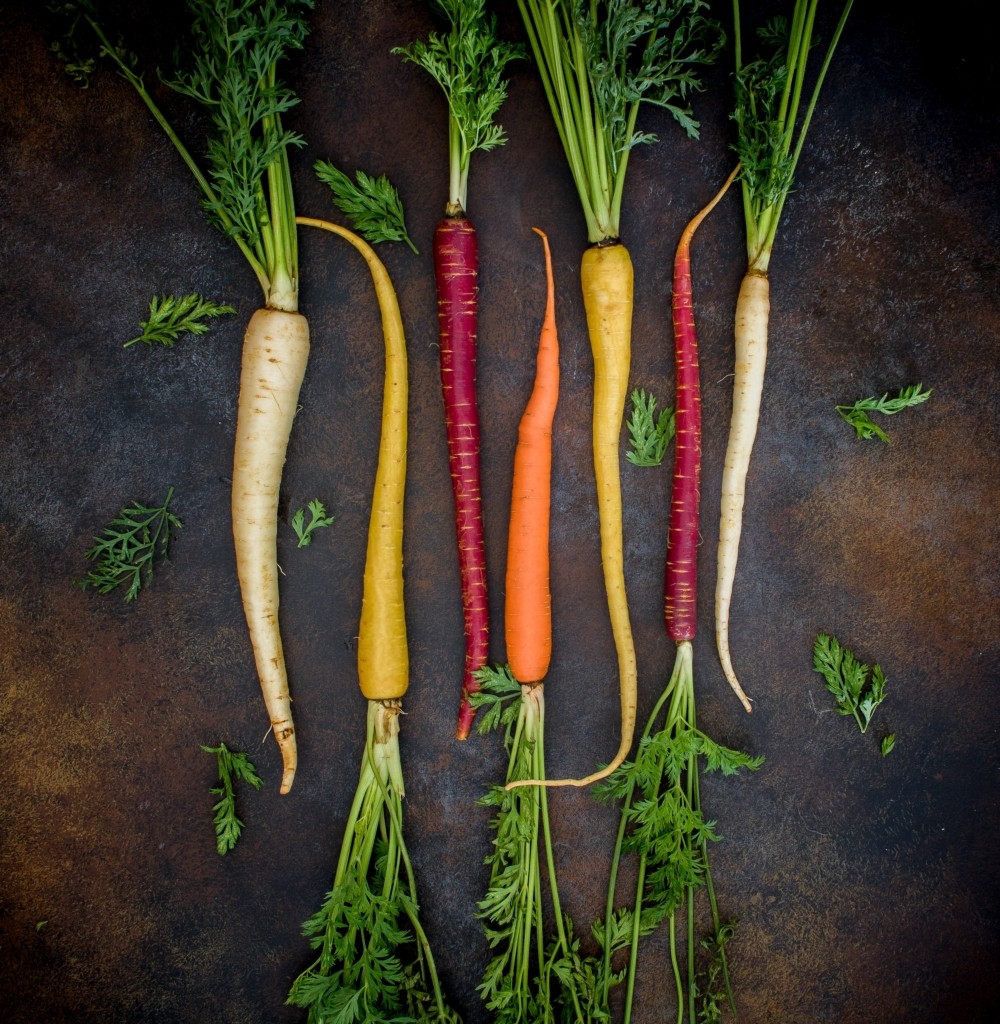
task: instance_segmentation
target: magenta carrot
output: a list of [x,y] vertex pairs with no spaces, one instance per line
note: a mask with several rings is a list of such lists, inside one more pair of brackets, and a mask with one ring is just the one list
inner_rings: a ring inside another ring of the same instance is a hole
[[434,239],[434,261],[438,298],[440,370],[455,512],[465,638],[465,661],[457,738],[466,739],[475,714],[467,696],[480,688],[474,674],[486,665],[489,654],[489,612],[479,464],[480,430],[476,388],[478,241],[472,224],[465,216],[447,217],[436,228]]
[[[634,762],[626,762],[610,780],[608,790],[622,801],[622,812],[614,855],[602,934],[597,935],[602,946],[601,995],[606,1003],[610,986],[623,976],[612,972],[612,957],[619,950],[629,950],[625,971],[624,1022],[630,1024],[635,988],[639,938],[665,920],[669,929],[677,1021],[699,1021],[695,967],[701,933],[696,920],[695,894],[702,886],[706,888],[712,941],[720,958],[719,983],[723,997],[734,1009],[724,946],[729,927],[721,922],[709,865],[708,843],[718,838],[702,814],[699,785],[699,757],[705,757],[709,770],[719,768],[726,774],[759,767],[761,760],[717,744],[697,727],[692,643],[696,630],[697,555],[699,526],[701,455],[701,416],[698,347],[693,311],[690,250],[693,233],[736,178],[735,170],[717,196],[692,220],[683,233],[675,254],[672,301],[676,376],[676,441],[665,579],[665,624],[677,647],[673,671],[645,727]],[[625,850],[637,854],[635,901],[630,911],[614,910],[619,865]],[[687,937],[686,956],[678,953],[678,929]],[[624,936],[621,921],[629,926]]]
[[738,166],[730,175],[720,192],[686,227],[676,249],[673,272],[672,316],[675,342],[675,447],[664,593],[665,624],[670,638],[677,643],[692,641],[696,631],[697,565],[699,531],[702,434],[698,347],[694,315],[690,246],[696,230],[726,192],[739,170]]
[[465,636],[465,665],[456,735],[461,741],[468,737],[475,713],[468,696],[479,689],[475,673],[486,666],[489,650],[489,615],[479,462],[480,432],[476,393],[478,294],[478,248],[474,229],[466,214],[469,165],[472,152],[493,149],[505,141],[503,129],[492,121],[507,94],[503,74],[506,63],[522,54],[520,48],[497,39],[495,18],[487,15],[484,0],[435,0],[434,6],[448,21],[448,30],[394,51],[429,72],[445,92],[449,110],[449,195],[444,217],[434,235],[434,259],[439,305],[440,364],[454,501]]

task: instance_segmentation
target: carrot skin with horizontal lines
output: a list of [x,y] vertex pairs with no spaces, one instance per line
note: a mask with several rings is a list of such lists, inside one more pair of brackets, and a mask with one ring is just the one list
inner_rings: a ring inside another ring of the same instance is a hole
[[702,442],[700,378],[691,268],[691,244],[696,230],[728,190],[738,172],[737,166],[715,197],[686,225],[676,248],[673,269],[672,311],[675,365],[675,445],[664,592],[665,625],[669,636],[677,643],[691,641],[696,633],[697,561],[699,538],[700,489]]
[[442,219],[435,232],[433,248],[438,304],[441,379],[454,501],[465,641],[465,657],[461,699],[456,738],[467,739],[475,715],[467,696],[480,688],[474,674],[486,665],[489,653],[489,620],[485,550],[480,483],[480,431],[476,392],[478,308],[478,245],[474,227],[465,216]]
[[541,683],[548,671],[552,647],[549,535],[551,499],[552,431],[559,393],[559,347],[556,327],[553,274],[548,239],[540,229],[534,228],[544,244],[547,291],[546,308],[538,346],[534,387],[518,427],[518,441],[515,452],[511,504],[508,532],[508,556],[506,572],[505,635],[508,662],[515,680],[523,684]]

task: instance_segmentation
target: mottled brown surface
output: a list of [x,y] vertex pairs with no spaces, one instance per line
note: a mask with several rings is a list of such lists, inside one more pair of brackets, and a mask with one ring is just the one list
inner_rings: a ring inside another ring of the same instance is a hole
[[[302,303],[315,341],[284,475],[283,513],[322,496],[337,521],[304,552],[281,530],[282,614],[300,738],[300,770],[291,796],[277,796],[281,762],[269,737],[243,625],[228,528],[228,488],[242,326],[259,297],[235,247],[204,224],[189,176],[127,85],[105,69],[85,92],[70,83],[49,53],[37,3],[0,5],[0,238],[6,318],[0,374],[0,1016],[9,1021],[266,1024],[302,1019],[282,999],[309,956],[298,929],[326,890],[359,762],[364,716],[353,660],[383,361],[375,309],[364,264],[333,238],[304,234]],[[732,198],[703,226],[693,249],[706,410],[701,631],[695,651],[701,722],[710,734],[768,758],[754,778],[705,780],[703,801],[725,837],[713,854],[722,910],[741,919],[731,965],[745,1024],[985,1023],[1000,1009],[997,969],[998,367],[1000,209],[996,58],[987,55],[986,26],[921,23],[908,5],[860,5],[849,26],[816,119],[772,265],[772,348],[731,623],[734,659],[757,710],[749,719],[725,687],[709,638],[719,482],[728,416],[731,317],[743,263],[740,204]],[[445,106],[434,84],[388,52],[431,27],[423,2],[321,3],[305,53],[287,71],[303,102],[289,120],[310,142],[293,160],[301,212],[323,217],[332,207],[309,171],[314,158],[388,174],[400,188],[421,256],[386,247],[409,335],[412,393],[406,560],[413,675],[403,732],[409,840],[429,930],[451,999],[469,1022],[486,1020],[474,989],[488,953],[473,911],[486,879],[487,815],[473,801],[503,768],[498,742],[451,740],[463,657],[437,360],[430,236],[446,196]],[[597,554],[589,434],[590,360],[577,281],[583,222],[532,68],[517,67],[504,113],[509,146],[474,161],[469,210],[480,231],[482,452],[496,658],[502,660],[501,609],[507,494],[517,419],[528,391],[545,290],[535,223],[549,231],[555,260],[563,355],[553,501],[555,654],[547,692],[550,771],[584,773],[617,746],[617,692]],[[697,103],[703,140],[689,142],[657,111],[644,120],[664,141],[633,155],[623,229],[637,269],[634,382],[666,396],[673,381],[668,329],[669,258],[682,224],[713,192],[731,165],[728,56]],[[171,562],[134,606],[74,589],[91,536],[130,498],[157,499],[172,483],[183,524]],[[669,474],[625,470],[626,560],[645,714],[673,656],[659,616]],[[552,797],[563,901],[582,929],[601,908],[615,813],[580,792]],[[813,636],[830,630],[888,672],[891,696],[866,737],[837,715],[810,664]],[[122,350],[154,292],[196,290],[236,305],[241,313],[173,350]],[[217,857],[211,835],[212,762],[198,745],[222,740],[253,755],[266,786],[241,802],[247,832],[233,855]],[[832,406],[919,381],[935,389],[929,405],[888,422],[893,444],[857,443]],[[644,947],[636,1024],[674,1020],[665,935]],[[202,124],[166,92],[162,99],[197,152]],[[891,758],[878,756],[878,736],[891,728],[900,738]],[[171,49],[164,36],[145,55],[164,63]]]

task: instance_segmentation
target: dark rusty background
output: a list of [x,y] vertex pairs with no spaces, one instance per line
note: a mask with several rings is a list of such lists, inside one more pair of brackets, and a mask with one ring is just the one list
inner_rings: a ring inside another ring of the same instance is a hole
[[[319,495],[337,518],[305,551],[281,528],[282,616],[300,738],[300,770],[291,796],[277,796],[280,761],[269,737],[242,616],[227,519],[241,330],[259,295],[236,247],[205,225],[188,172],[128,86],[105,68],[86,91],[69,82],[50,52],[39,3],[0,3],[0,235],[4,321],[0,387],[0,1014],[6,1021],[275,1023],[302,1019],[282,999],[309,956],[299,928],[327,890],[357,772],[364,720],[353,653],[380,400],[382,349],[368,273],[353,252],[330,237],[303,233],[301,300],[315,339],[284,475],[283,515]],[[997,974],[998,370],[1000,211],[996,62],[984,23],[923,20],[908,4],[856,4],[815,119],[772,263],[772,348],[733,609],[733,655],[757,710],[745,716],[718,670],[710,630],[720,472],[729,414],[732,312],[745,261],[741,209],[734,195],[704,225],[693,248],[706,410],[701,621],[695,661],[701,723],[712,736],[767,757],[756,777],[704,782],[704,803],[725,837],[713,853],[723,913],[741,918],[731,968],[746,1024],[977,1022],[997,1019]],[[293,158],[300,213],[323,216],[334,211],[309,169],[316,158],[389,175],[401,191],[421,254],[384,246],[407,324],[412,384],[406,559],[412,674],[404,731],[407,831],[428,928],[451,1000],[470,1022],[486,1020],[474,989],[488,953],[473,909],[486,881],[487,815],[474,801],[504,769],[498,738],[452,741],[463,648],[437,360],[430,236],[446,196],[445,105],[431,79],[389,52],[432,28],[424,2],[319,3],[306,51],[285,69],[302,102],[288,120],[310,143]],[[583,220],[531,65],[512,72],[505,149],[473,158],[469,208],[480,233],[482,455],[496,660],[502,660],[502,587],[512,443],[529,386],[545,291],[536,224],[550,232],[557,278],[563,381],[556,431],[552,555],[556,638],[549,686],[547,751],[552,774],[585,773],[617,746],[617,689],[598,560],[589,435],[591,363],[577,284]],[[633,382],[667,398],[672,384],[668,305],[670,257],[682,224],[712,195],[731,165],[730,52],[695,102],[703,139],[690,142],[657,110],[642,119],[663,141],[632,156],[623,229],[637,268]],[[641,676],[640,717],[649,709],[673,658],[659,608],[670,474],[624,467],[626,565]],[[158,500],[172,483],[183,524],[169,564],[133,606],[75,589],[90,538],[130,499]],[[602,907],[615,813],[584,792],[552,795],[562,895],[581,932]],[[890,695],[867,736],[836,714],[811,664],[812,639],[824,629],[888,672]],[[236,306],[240,314],[171,350],[124,349],[153,293],[198,291]],[[217,856],[210,826],[214,763],[198,746],[220,740],[249,751],[266,780],[262,792],[240,794],[246,834],[232,855]],[[928,405],[886,422],[893,443],[857,442],[832,406],[920,381],[935,390]],[[636,1022],[673,1020],[666,937],[644,945]],[[147,7],[143,58],[165,64],[176,20]],[[199,115],[165,91],[160,99],[196,153],[204,134]],[[898,749],[883,761],[877,739],[892,729]],[[512,4],[501,4],[504,32],[519,32]]]

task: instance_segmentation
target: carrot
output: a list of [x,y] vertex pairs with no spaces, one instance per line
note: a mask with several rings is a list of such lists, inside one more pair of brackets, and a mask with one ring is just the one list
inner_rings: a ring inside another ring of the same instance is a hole
[[435,7],[448,21],[448,31],[393,51],[428,71],[444,91],[449,109],[449,194],[444,217],[435,230],[433,249],[438,300],[440,370],[454,503],[465,640],[465,662],[456,734],[459,741],[468,738],[475,712],[468,697],[479,688],[475,673],[486,665],[489,652],[489,617],[486,562],[480,478],[480,428],[476,394],[476,367],[478,316],[478,245],[475,229],[466,214],[471,153],[491,150],[505,141],[503,130],[493,119],[506,96],[506,83],[502,77],[507,63],[521,55],[521,48],[498,40],[495,18],[487,15],[485,0],[435,0]]
[[547,294],[545,315],[540,334],[534,387],[518,428],[518,442],[515,450],[506,575],[505,634],[508,661],[515,679],[524,685],[542,682],[548,671],[552,648],[552,624],[549,561],[549,535],[551,496],[552,429],[559,393],[559,347],[555,316],[554,285],[548,237],[539,228],[532,228],[544,241]]
[[312,6],[311,0],[234,4],[226,0],[187,0],[193,18],[190,60],[167,85],[207,107],[213,125],[205,173],[180,139],[120,47],[112,44],[87,3],[68,2],[62,10],[93,29],[101,52],[131,84],[192,173],[212,222],[237,244],[263,289],[264,307],[252,316],[245,335],[234,456],[232,507],[235,553],[242,598],[258,677],[283,764],[280,793],[290,791],[297,765],[297,747],[278,619],[276,539],[278,494],[286,451],[308,355],[308,326],[298,311],[298,250],[288,148],[302,143],[298,136],[282,127],[281,115],[298,101],[277,78],[276,66],[291,50],[300,49],[308,30],[302,11]]
[[759,418],[766,365],[770,303],[769,263],[783,207],[793,184],[794,174],[817,99],[853,1],[847,0],[820,67],[801,121],[798,117],[819,0],[794,0],[792,20],[775,19],[761,36],[775,43],[774,55],[743,65],[739,0],[734,0],[737,149],[743,166],[742,183],[748,258],[748,265],[737,300],[734,331],[735,351],[732,413],[723,474],[715,599],[716,647],[725,676],[747,712],[753,710],[732,664],[729,635],[729,621],[742,528],[746,481]]
[[[505,636],[509,666],[505,670],[482,669],[477,677],[481,685],[470,703],[490,709],[480,718],[479,732],[506,724],[505,744],[509,758],[505,782],[544,777],[544,678],[548,671],[552,648],[549,542],[553,423],[559,392],[559,352],[551,255],[546,234],[534,227],[544,245],[547,293],[545,316],[540,332],[534,385],[518,429],[511,494],[506,577]],[[495,836],[488,862],[491,882],[478,910],[494,954],[478,987],[487,1009],[493,1012],[495,1024],[513,1024],[550,1018],[586,1020],[570,920],[560,904],[546,791],[536,787],[509,789],[498,784],[480,801],[497,809],[491,823]],[[543,871],[547,877],[556,936],[546,937],[543,904]],[[512,878],[517,880],[517,899],[511,899]],[[515,707],[501,708],[505,702],[517,702]]]
[[720,27],[702,14],[703,0],[683,0],[670,6],[647,0],[579,5],[567,0],[517,0],[544,89],[580,198],[590,244],[581,261],[581,284],[594,362],[593,446],[603,574],[618,667],[621,731],[618,750],[607,766],[580,779],[549,780],[543,784],[583,786],[608,776],[624,761],[632,744],[637,704],[637,667],[625,588],[621,496],[618,449],[630,369],[633,269],[629,253],[619,239],[623,186],[631,147],[653,139],[634,130],[641,101],[665,105],[690,135],[697,136],[697,123],[679,100],[698,87],[695,65],[712,62],[723,42]]
[[[723,945],[729,934],[720,920],[708,859],[708,842],[717,838],[702,814],[699,789],[699,755],[729,775],[741,768],[755,769],[762,761],[717,744],[697,728],[693,668],[693,640],[695,636],[701,464],[701,405],[697,338],[694,319],[690,251],[693,234],[735,180],[738,167],[710,203],[687,225],[679,240],[674,259],[672,310],[674,335],[676,406],[676,438],[664,592],[664,617],[667,633],[677,645],[674,669],[646,724],[634,762],[624,764],[610,779],[606,789],[623,802],[612,865],[604,920],[596,933],[604,956],[598,975],[605,1003],[611,986],[623,976],[612,971],[612,955],[627,949],[629,954],[625,975],[624,1021],[630,1021],[636,980],[637,952],[640,938],[665,919],[669,921],[671,957],[677,997],[677,1020],[697,1021],[695,959],[699,946],[696,928],[694,894],[703,884],[707,888],[713,940],[719,958],[724,993],[733,1004]],[[621,859],[625,849],[638,853],[634,906],[615,913],[614,902]],[[682,970],[676,950],[675,917],[680,906],[685,906],[687,944],[686,971]]]
[[280,791],[286,794],[291,787],[297,762],[294,724],[278,620],[279,599],[276,539],[279,490],[285,454],[309,352],[308,321],[298,313],[262,308],[251,317],[244,339],[232,486],[232,522],[240,589],[262,689],[274,736],[282,753],[284,765]]
[[409,681],[402,556],[407,448],[408,383],[405,337],[396,294],[384,266],[366,241],[337,224],[300,216],[296,223],[329,231],[348,241],[365,259],[373,279],[381,315],[385,350],[385,370],[380,441],[368,535],[358,642],[358,678],[367,706],[366,740],[356,793],[348,816],[332,887],[319,911],[302,927],[319,957],[293,982],[287,1002],[308,1009],[310,1024],[320,1024],[354,999],[355,1019],[418,1019],[454,1024],[458,1019],[445,1002],[429,941],[420,921],[414,873],[403,835],[404,782],[398,740],[402,703]]

